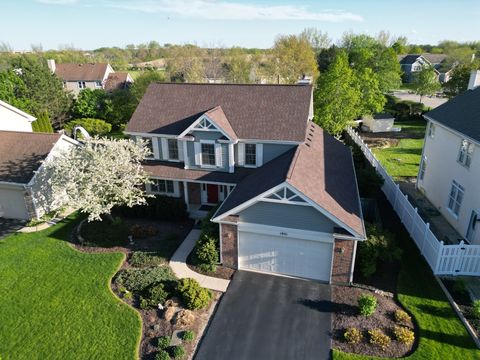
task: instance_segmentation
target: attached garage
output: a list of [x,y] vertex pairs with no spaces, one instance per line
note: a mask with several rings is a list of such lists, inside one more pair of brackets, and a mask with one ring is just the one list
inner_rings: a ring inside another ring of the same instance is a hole
[[24,196],[25,191],[21,188],[13,187],[6,187],[4,188],[0,187],[0,217],[18,219],[22,219],[24,220],[29,219]]
[[244,225],[239,227],[238,240],[238,265],[239,269],[286,275],[329,282],[332,267],[333,239],[331,234],[308,232],[308,234],[297,232],[292,229],[280,229],[276,231],[272,228],[264,228],[257,225],[249,231],[248,226]]

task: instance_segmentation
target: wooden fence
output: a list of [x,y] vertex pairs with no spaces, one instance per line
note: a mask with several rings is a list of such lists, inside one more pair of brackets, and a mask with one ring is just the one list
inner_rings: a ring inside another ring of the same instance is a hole
[[366,158],[383,178],[384,182],[382,190],[422,254],[433,271],[437,275],[465,275],[480,276],[480,245],[471,245],[467,244],[462,241],[456,245],[445,245],[443,241],[439,241],[430,229],[429,223],[425,223],[418,213],[418,209],[413,207],[409,201],[408,196],[402,193],[398,184],[391,178],[375,156],[357,133],[352,128],[348,128],[347,132],[351,138],[360,148]]

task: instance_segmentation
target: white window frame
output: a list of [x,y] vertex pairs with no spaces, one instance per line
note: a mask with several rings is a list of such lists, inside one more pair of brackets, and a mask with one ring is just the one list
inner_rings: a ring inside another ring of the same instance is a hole
[[462,139],[459,150],[457,158],[457,162],[461,164],[463,166],[467,168],[470,168],[475,147],[475,145],[471,142],[466,139]]
[[95,81],[95,88],[102,88],[102,82],[100,81]]
[[[246,142],[244,143],[239,143],[237,148],[238,150],[238,165],[247,168],[254,168],[261,167],[263,164],[263,144],[261,143]],[[247,164],[246,161],[247,154],[246,153],[246,149],[247,145],[255,145],[255,164]]]
[[433,139],[435,137],[435,133],[436,127],[434,123],[430,122],[429,128],[428,131],[428,136]]
[[452,180],[450,191],[448,196],[447,207],[449,211],[455,218],[459,217],[461,207],[463,199],[465,195],[465,188],[456,181]]
[[[198,143],[198,149],[196,149],[200,152],[197,154],[198,153],[195,154],[197,159],[197,165],[201,166],[203,168],[212,168],[212,169],[217,167],[217,161],[216,144],[214,140],[200,140]],[[203,160],[203,156],[202,145],[204,144],[213,145],[213,149],[214,159],[215,159],[214,164],[204,164]]]
[[[244,152],[245,159],[244,160],[244,166],[247,167],[251,167],[253,168],[257,166],[257,144],[251,143],[245,143],[244,148],[245,149]],[[254,161],[253,163],[249,163],[247,162],[247,158],[248,154],[247,153],[247,149],[249,146],[253,146],[254,148]]]
[[421,160],[419,171],[419,180],[423,181],[425,176],[425,174],[427,167],[427,157],[425,156],[423,156]]
[[77,81],[78,90],[79,89],[85,89],[86,87],[86,82],[84,81]]
[[[179,189],[178,182],[171,180],[165,179],[151,178],[150,181],[153,182],[149,184],[149,192],[153,194],[164,195],[174,197],[179,197]],[[163,183],[164,191],[160,190],[160,187]],[[169,185],[171,185],[171,189],[169,189]]]
[[[145,146],[151,150],[151,155],[146,157],[146,159],[155,159],[155,153],[153,137],[139,137],[140,140],[143,140],[148,144]],[[151,145],[148,145],[149,144]]]
[[[177,139],[165,139],[167,140],[167,144],[168,160],[171,161],[180,161],[180,147]],[[170,144],[175,144],[176,147],[177,157],[172,157],[171,151]]]

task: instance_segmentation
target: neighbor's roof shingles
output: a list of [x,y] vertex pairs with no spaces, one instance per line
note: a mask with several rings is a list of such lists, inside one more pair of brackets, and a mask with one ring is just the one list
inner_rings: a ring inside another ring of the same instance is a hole
[[103,80],[109,64],[103,63],[98,63],[94,64],[90,63],[85,64],[69,63],[65,63],[56,65],[55,74],[59,77],[65,81],[101,81]]
[[309,114],[312,88],[310,85],[289,85],[193,84],[155,83],[150,85],[127,126],[126,131],[136,133],[151,133],[175,135],[179,135],[204,113],[210,110],[220,106],[233,131],[239,139],[253,139],[290,141],[303,142],[305,135],[305,131]]
[[447,127],[465,135],[480,143],[480,87],[473,90],[468,90],[436,108],[425,114],[426,117],[430,118]]
[[311,122],[307,131],[306,142],[285,153],[261,167],[252,175],[245,178],[227,198],[217,212],[216,217],[226,213],[247,201],[284,182],[291,185],[328,212],[334,216],[361,236],[365,235],[352,157],[349,149],[344,145]]
[[57,141],[61,138],[61,134],[32,133],[26,132],[0,131],[0,181],[26,184],[34,177],[34,172],[38,169],[42,162],[48,155]]

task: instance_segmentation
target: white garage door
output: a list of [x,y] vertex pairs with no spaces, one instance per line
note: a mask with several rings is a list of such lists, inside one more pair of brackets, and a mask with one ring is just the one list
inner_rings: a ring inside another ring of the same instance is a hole
[[0,217],[18,219],[28,219],[28,215],[24,199],[24,191],[15,189],[0,189]]
[[240,231],[238,248],[239,258],[239,268],[241,269],[282,274],[293,276],[326,281],[330,280],[332,249],[333,245],[332,243],[300,239],[289,237],[278,236],[254,233],[252,232]]

